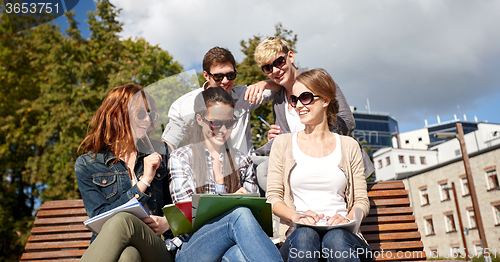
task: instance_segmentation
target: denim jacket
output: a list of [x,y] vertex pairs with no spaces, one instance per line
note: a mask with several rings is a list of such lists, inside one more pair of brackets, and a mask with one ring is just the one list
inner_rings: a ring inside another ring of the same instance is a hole
[[[171,149],[166,145],[167,150],[166,154],[162,156],[162,161],[150,186],[144,193],[140,191],[137,185],[131,186],[130,174],[125,163],[121,160],[114,164],[112,164],[116,157],[109,151],[98,153],[94,160],[94,153],[88,153],[83,155],[78,158],[75,164],[75,169],[78,185],[84,204],[86,212],[90,218],[108,211],[125,203],[134,197],[153,215],[163,216],[162,207],[167,204],[171,204],[172,202],[169,190],[168,173],[168,161]],[[134,169],[135,174],[138,179],[143,175],[143,160],[148,155],[138,152],[136,163]],[[96,236],[96,234],[92,235],[92,242]]]

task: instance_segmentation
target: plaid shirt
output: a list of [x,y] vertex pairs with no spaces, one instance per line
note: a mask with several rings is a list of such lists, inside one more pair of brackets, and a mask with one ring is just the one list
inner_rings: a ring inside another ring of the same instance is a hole
[[[173,203],[188,201],[191,201],[192,194],[196,193],[196,187],[191,166],[189,159],[192,154],[192,145],[187,145],[172,152],[169,159],[170,183],[170,192],[172,197]],[[240,184],[250,193],[254,193],[259,192],[257,184],[255,182],[255,175],[253,169],[253,163],[250,158],[239,151],[238,150],[232,160],[235,162],[235,168],[238,168],[240,176]],[[212,194],[216,193],[214,176],[211,158],[211,154],[206,148],[206,156],[208,167],[209,184],[207,193]],[[221,162],[226,152],[224,152],[219,155],[219,159]],[[223,166],[221,170],[225,170]]]

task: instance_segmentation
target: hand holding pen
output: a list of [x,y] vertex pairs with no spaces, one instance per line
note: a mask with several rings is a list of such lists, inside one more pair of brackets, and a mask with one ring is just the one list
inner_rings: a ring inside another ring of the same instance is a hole
[[268,141],[272,140],[273,139],[278,135],[282,133],[280,126],[276,125],[271,125],[261,117],[259,115],[258,117],[264,124],[270,128],[270,129],[268,132]]
[[324,214],[318,214],[310,210],[309,210],[305,212],[301,212],[297,211],[292,219],[295,222],[299,222],[304,224],[315,225],[325,217]]

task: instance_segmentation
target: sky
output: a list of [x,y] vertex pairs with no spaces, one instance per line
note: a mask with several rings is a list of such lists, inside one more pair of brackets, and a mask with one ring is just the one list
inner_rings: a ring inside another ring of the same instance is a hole
[[[323,0],[300,1],[296,0],[248,1],[214,0],[210,1],[196,0],[110,0],[115,6],[122,9],[119,19],[123,24],[122,38],[144,37],[151,45],[158,45],[168,52],[188,70],[193,69],[201,72],[201,62],[205,53],[214,46],[228,47],[239,63],[244,58],[239,42],[256,36],[272,36],[278,23],[298,36],[296,59],[296,65],[305,68],[325,68],[341,88],[349,104],[359,110],[368,111],[367,103],[371,112],[387,113],[399,120],[399,127],[402,132],[425,127],[425,119],[430,124],[437,123],[437,115],[442,122],[452,120],[456,117],[461,120],[475,121],[475,116],[480,121],[500,124],[500,29],[500,1],[494,0],[475,1],[455,0],[343,0],[339,1]],[[95,9],[91,0],[83,0],[75,7],[84,37],[89,35],[84,21],[87,11]]]

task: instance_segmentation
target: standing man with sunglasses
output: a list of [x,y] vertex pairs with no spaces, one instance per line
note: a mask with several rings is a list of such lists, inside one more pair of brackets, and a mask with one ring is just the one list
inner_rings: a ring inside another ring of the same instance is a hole
[[184,138],[186,130],[193,118],[194,114],[194,103],[196,96],[206,89],[212,87],[220,87],[227,91],[235,100],[235,119],[237,120],[233,127],[234,129],[231,135],[231,142],[234,148],[248,155],[253,150],[252,137],[250,127],[250,111],[259,107],[261,103],[270,102],[274,96],[282,87],[276,84],[262,81],[254,85],[248,86],[234,86],[234,82],[237,75],[235,59],[230,51],[224,48],[218,47],[214,47],[205,54],[203,61],[203,73],[206,80],[202,88],[197,89],[186,94],[177,99],[171,106],[168,113],[169,121],[163,133],[162,138],[172,149],[176,149]]

